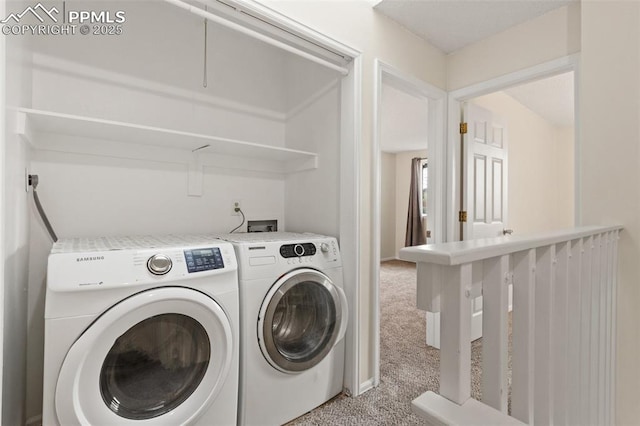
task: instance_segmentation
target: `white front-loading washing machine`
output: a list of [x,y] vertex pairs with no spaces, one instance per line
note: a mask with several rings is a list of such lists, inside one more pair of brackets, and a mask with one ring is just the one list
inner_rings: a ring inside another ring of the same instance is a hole
[[43,425],[234,425],[237,421],[239,339],[239,304],[236,257],[231,244],[205,236],[144,237],[77,239],[61,240],[54,245],[49,257],[45,309],[45,348],[43,410]]
[[343,387],[345,345],[344,340],[348,316],[347,302],[343,289],[343,268],[336,238],[307,234],[285,233],[249,233],[218,236],[234,244],[239,265],[241,339],[239,425],[278,425],[293,419],[324,403],[341,392]]

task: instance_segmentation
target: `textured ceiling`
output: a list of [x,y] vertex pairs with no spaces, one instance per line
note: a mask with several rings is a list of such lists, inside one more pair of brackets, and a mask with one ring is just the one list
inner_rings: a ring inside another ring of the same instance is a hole
[[578,0],[382,0],[374,8],[399,23],[446,53],[451,53],[463,47],[505,30],[516,25]]

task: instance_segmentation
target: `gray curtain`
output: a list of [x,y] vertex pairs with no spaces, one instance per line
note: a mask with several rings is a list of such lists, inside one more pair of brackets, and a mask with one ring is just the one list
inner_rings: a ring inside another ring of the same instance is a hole
[[426,244],[426,239],[421,216],[421,174],[422,170],[420,158],[413,158],[411,166],[411,177],[408,212],[405,242],[405,246],[413,246]]

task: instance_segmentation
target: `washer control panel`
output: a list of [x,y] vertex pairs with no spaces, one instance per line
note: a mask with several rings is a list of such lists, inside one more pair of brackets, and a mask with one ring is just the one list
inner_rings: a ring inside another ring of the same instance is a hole
[[184,250],[184,254],[187,267],[188,273],[192,273],[218,269],[224,268],[224,263],[222,255],[218,247],[213,247],[211,248],[203,248],[187,250]]
[[282,257],[287,258],[299,257],[308,256],[312,256],[316,254],[316,248],[315,244],[311,243],[301,243],[297,244],[293,244],[283,245],[280,248],[280,253]]
[[133,237],[122,240],[103,238],[91,239],[79,246],[72,240],[62,240],[54,246],[48,260],[47,291],[62,292],[85,291],[141,285],[180,285],[189,286],[190,279],[196,285],[201,285],[203,279],[216,276],[215,280],[230,280],[237,275],[238,266],[233,246],[229,243],[207,236],[176,235],[159,238],[145,237]]

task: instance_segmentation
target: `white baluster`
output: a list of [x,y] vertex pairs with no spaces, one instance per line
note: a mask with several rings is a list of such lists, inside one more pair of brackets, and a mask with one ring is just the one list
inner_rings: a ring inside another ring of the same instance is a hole
[[417,306],[419,309],[431,312],[440,312],[440,303],[441,285],[443,278],[443,266],[429,263],[417,262],[417,279],[416,283],[417,287]]
[[613,284],[613,232],[607,232],[604,236],[606,239],[606,257],[604,260],[606,267],[603,278],[604,294],[605,317],[604,324],[604,336],[601,344],[604,350],[604,384],[601,391],[601,398],[600,402],[603,406],[601,420],[601,424],[606,425],[610,423],[611,408],[609,405],[609,393],[611,389],[611,355],[611,288]]
[[612,393],[612,389],[613,375],[616,373],[612,369],[613,362],[612,357],[613,349],[612,351],[614,329],[613,328],[613,290],[615,278],[615,271],[617,268],[615,261],[615,254],[617,242],[617,232],[614,231],[607,234],[608,243],[607,248],[607,264],[606,301],[606,311],[605,346],[605,355],[606,359],[605,364],[605,372],[606,376],[604,393],[605,414],[603,424],[613,424],[612,411],[613,410],[611,397]]
[[592,261],[592,266],[591,273],[592,277],[591,294],[591,325],[590,350],[591,354],[590,365],[591,378],[590,387],[590,399],[589,424],[598,424],[599,413],[598,394],[598,390],[601,385],[599,371],[599,344],[600,332],[599,328],[600,316],[600,292],[601,282],[600,278],[601,266],[601,236],[597,235],[593,238]]
[[615,411],[616,389],[616,325],[617,321],[616,316],[618,301],[618,243],[620,239],[620,231],[613,231],[613,258],[612,263],[613,267],[611,293],[611,343],[609,346],[611,365],[609,369],[609,393],[608,397],[609,411],[608,424],[615,424]]
[[513,302],[512,325],[513,346],[512,353],[512,416],[528,424],[533,424],[533,394],[534,372],[534,303],[536,250],[533,249],[513,254]]
[[551,360],[551,342],[553,294],[552,290],[555,276],[554,268],[555,252],[555,244],[537,250],[535,297],[535,362],[534,367],[535,371],[534,392],[534,425],[548,425],[552,423],[553,401],[553,388],[552,384],[553,370]]
[[508,295],[509,273],[509,254],[499,257],[485,260],[483,266],[482,293],[483,297],[482,346],[482,402],[502,412],[507,413],[508,383],[507,379],[508,361]]
[[592,279],[591,266],[593,237],[587,237],[580,242],[582,247],[581,254],[581,313],[580,352],[581,356],[580,361],[580,410],[581,418],[579,424],[590,424],[589,412],[590,406],[589,392],[591,383],[590,360],[590,341],[591,337],[590,328],[592,323],[591,312],[591,283]]
[[602,425],[606,425],[606,390],[608,378],[608,373],[606,367],[607,358],[606,354],[607,346],[607,334],[606,330],[607,324],[607,291],[609,275],[609,234],[602,234],[601,238],[600,253],[600,266],[601,270],[600,274],[599,309],[600,314],[599,319],[599,336],[598,340],[599,348],[599,363],[598,372],[599,376],[598,397],[598,417],[597,424]]
[[419,309],[426,311],[426,324],[427,326],[425,339],[427,344],[438,349],[440,348],[440,309],[441,287],[443,280],[443,266],[435,264],[422,262],[417,262],[417,272],[416,291],[417,295],[416,302]]
[[554,392],[553,411],[553,421],[556,426],[567,424],[567,376],[569,365],[567,361],[568,315],[568,305],[569,265],[571,252],[570,247],[570,241],[556,246],[555,265],[555,282],[552,288],[553,294],[552,339],[552,349],[553,379],[552,384]]
[[567,313],[568,319],[567,352],[568,365],[567,378],[567,424],[574,425],[580,424],[580,358],[581,302],[581,260],[582,240],[575,240],[571,242],[569,264],[568,301],[568,309]]
[[461,264],[463,265],[445,267],[441,304],[442,309],[441,318],[440,383],[440,394],[446,398],[458,404],[462,404],[470,398],[471,360],[470,330],[471,324],[471,302],[470,293],[472,273],[471,264]]

